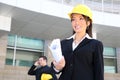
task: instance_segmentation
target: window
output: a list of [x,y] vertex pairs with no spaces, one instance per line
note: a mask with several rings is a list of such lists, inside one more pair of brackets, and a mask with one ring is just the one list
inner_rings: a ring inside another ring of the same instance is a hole
[[104,53],[104,69],[105,73],[116,73],[117,71],[117,67],[116,69],[117,64],[116,53],[116,49],[114,48],[109,47],[105,47],[104,50],[103,55]]
[[44,51],[44,41],[42,40],[30,38],[21,36],[13,35],[9,35],[8,38],[8,45],[6,59],[6,65],[21,66],[31,66],[35,60],[39,58],[39,56],[43,55]]

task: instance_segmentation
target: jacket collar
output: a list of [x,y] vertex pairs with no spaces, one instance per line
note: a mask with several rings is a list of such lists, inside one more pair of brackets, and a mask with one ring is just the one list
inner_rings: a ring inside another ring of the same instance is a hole
[[[93,39],[86,33],[82,40],[86,38],[91,39]],[[73,38],[74,41],[75,37],[76,34],[74,34],[70,37],[65,39],[69,39],[68,40]]]
[[[72,51],[76,51],[76,49],[78,49],[80,47],[84,45],[91,40],[90,39],[93,39],[86,33],[85,36],[81,40],[77,47],[75,48],[75,50]],[[68,38],[67,38],[67,40],[70,40],[70,42],[71,44],[70,45],[72,45],[73,41],[75,37],[75,34]],[[72,46],[71,46],[71,49],[72,49]],[[72,41],[72,42],[71,41]]]

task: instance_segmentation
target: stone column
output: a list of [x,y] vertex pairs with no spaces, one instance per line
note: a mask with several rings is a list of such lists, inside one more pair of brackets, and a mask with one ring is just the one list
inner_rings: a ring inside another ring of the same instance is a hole
[[50,45],[51,41],[49,40],[45,40],[44,51],[44,55],[47,56],[48,60],[48,65],[50,65],[53,60],[53,57],[48,47]]
[[116,48],[116,52],[117,60],[117,70],[119,74],[120,72],[120,48]]
[[3,32],[0,32],[0,68],[4,68],[6,56],[7,44],[7,34]]
[[8,33],[11,29],[11,19],[13,18],[9,17],[3,16],[0,15],[0,68],[4,68],[6,55],[7,43],[7,35]]

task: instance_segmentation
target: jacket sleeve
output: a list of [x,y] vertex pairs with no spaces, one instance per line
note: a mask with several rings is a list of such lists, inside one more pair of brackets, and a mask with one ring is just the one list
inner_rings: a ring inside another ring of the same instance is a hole
[[32,65],[28,72],[28,75],[35,75],[36,71],[36,66],[34,65]]
[[95,49],[94,56],[94,60],[93,65],[94,63],[94,69],[93,67],[94,71],[94,80],[104,80],[104,67],[103,54],[103,44],[102,43],[98,41]]
[[58,74],[62,71],[57,71],[54,66],[53,61],[51,64],[50,71],[55,74]]

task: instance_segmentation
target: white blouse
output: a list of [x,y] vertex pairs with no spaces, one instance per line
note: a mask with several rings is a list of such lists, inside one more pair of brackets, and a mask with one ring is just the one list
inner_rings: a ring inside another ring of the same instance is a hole
[[[72,44],[72,49],[74,50],[85,38],[92,39],[87,33],[76,45],[75,41],[74,40]],[[69,38],[66,39],[69,39],[73,38],[73,41],[75,38],[75,34],[73,35]]]

